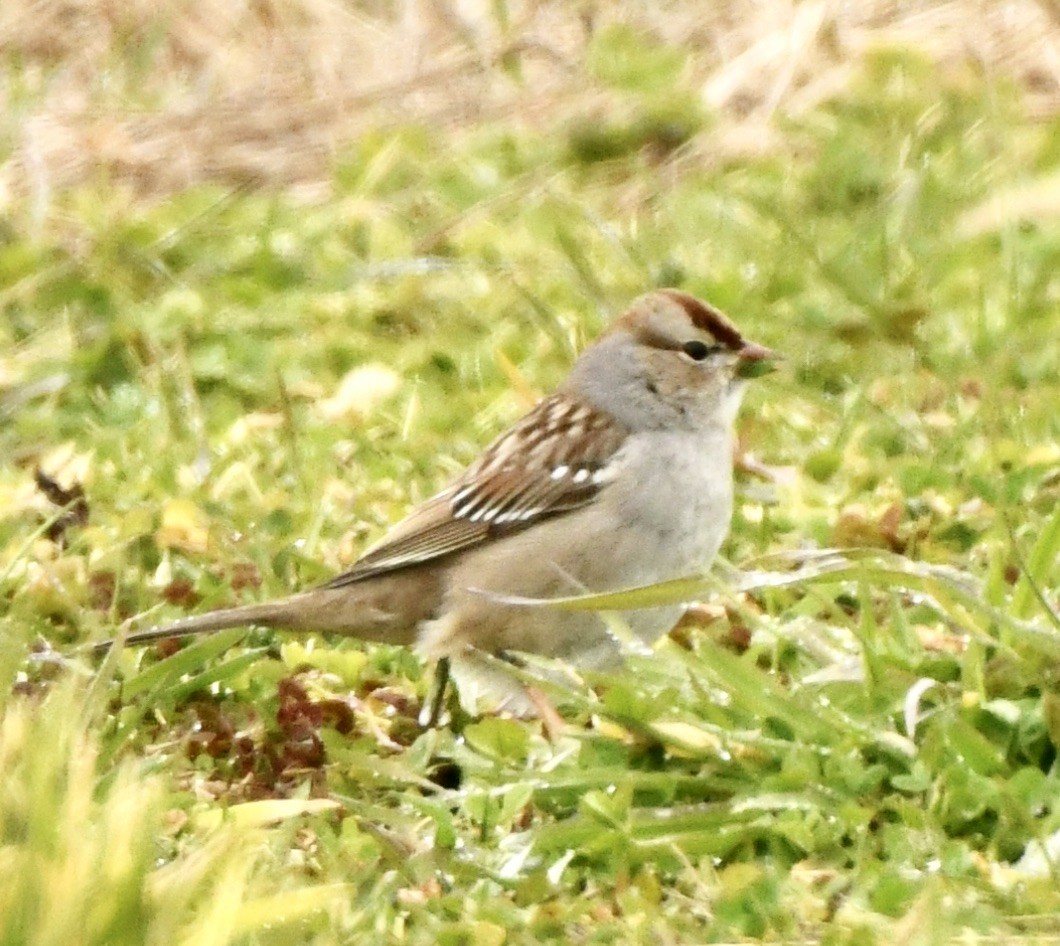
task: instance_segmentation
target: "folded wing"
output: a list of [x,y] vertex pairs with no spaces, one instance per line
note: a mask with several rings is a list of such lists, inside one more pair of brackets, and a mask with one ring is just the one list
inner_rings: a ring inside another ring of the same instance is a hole
[[616,459],[627,433],[607,414],[561,393],[541,401],[531,412],[497,440],[456,481],[401,520],[380,542],[368,550],[351,569],[329,582],[325,587],[342,587],[384,573],[425,564],[471,548],[485,541],[524,529],[537,521],[573,510],[591,501],[605,487],[613,475]]

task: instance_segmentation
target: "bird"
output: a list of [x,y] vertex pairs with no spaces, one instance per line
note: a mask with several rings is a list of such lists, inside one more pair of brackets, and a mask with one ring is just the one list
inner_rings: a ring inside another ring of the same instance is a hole
[[[425,660],[451,667],[465,707],[525,710],[524,688],[490,657],[521,652],[537,653],[586,670],[619,666],[623,648],[603,616],[593,612],[521,606],[513,600],[619,590],[705,572],[727,536],[733,509],[734,422],[749,379],[772,369],[777,353],[744,337],[730,318],[716,307],[678,289],[659,289],[640,296],[577,358],[563,383],[497,438],[454,481],[405,516],[347,570],[322,585],[278,599],[217,610],[117,638],[125,646],[249,625],[303,632],[317,632],[414,647]],[[618,616],[635,639],[649,646],[673,628],[683,608],[674,605],[623,611]]]

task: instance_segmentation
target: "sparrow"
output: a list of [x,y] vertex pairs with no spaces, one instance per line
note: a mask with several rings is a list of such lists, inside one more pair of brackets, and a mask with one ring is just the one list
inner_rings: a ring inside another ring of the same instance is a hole
[[[498,709],[523,705],[523,687],[489,656],[531,651],[585,668],[611,667],[620,662],[623,649],[601,614],[520,605],[511,598],[541,599],[624,589],[705,572],[728,533],[733,503],[734,422],[749,379],[769,369],[776,353],[745,338],[727,316],[710,304],[673,288],[640,295],[576,361],[564,382],[498,438],[454,481],[407,515],[343,573],[324,584],[281,599],[217,610],[124,636],[125,646],[246,625],[353,636],[364,640],[412,646],[426,659],[451,665],[462,695],[478,708],[483,697]],[[671,629],[682,612],[680,605],[628,610],[617,615],[636,639],[649,646]]]

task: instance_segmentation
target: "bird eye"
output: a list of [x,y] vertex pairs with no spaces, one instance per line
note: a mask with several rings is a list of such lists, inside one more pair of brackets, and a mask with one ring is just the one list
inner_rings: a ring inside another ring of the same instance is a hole
[[690,340],[682,346],[682,352],[694,361],[702,361],[712,354],[720,350],[720,346],[709,346],[701,341],[697,340]]

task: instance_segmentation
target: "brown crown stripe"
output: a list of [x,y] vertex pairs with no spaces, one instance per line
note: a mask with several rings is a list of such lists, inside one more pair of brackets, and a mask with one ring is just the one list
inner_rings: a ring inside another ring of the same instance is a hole
[[734,350],[738,350],[744,346],[745,342],[742,336],[730,320],[719,310],[686,293],[672,289],[666,289],[661,292],[680,305],[696,327],[709,333],[721,343]]

